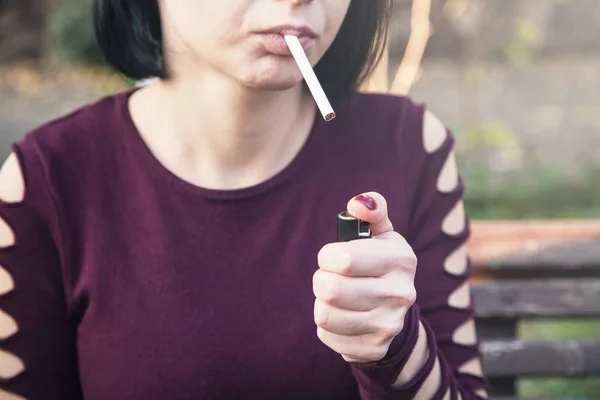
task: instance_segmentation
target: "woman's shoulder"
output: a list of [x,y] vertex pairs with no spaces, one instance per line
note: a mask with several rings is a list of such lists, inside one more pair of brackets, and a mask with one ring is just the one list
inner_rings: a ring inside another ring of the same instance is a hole
[[54,202],[69,202],[73,199],[85,196],[88,189],[110,180],[118,171],[118,159],[123,147],[120,138],[126,123],[124,111],[129,90],[101,97],[68,113],[48,121],[25,133],[22,138],[12,144],[11,149],[21,169],[28,193],[35,197],[43,197],[50,192]]
[[376,114],[380,116],[391,112],[406,111],[414,113],[418,113],[423,107],[423,103],[419,103],[413,98],[407,95],[402,95],[390,93],[354,91],[347,96],[342,101],[342,105],[353,107],[358,111],[358,107],[367,114]]
[[340,114],[345,113],[351,126],[357,127],[356,131],[366,133],[364,127],[369,126],[368,133],[371,138],[375,135],[384,140],[391,140],[403,149],[421,149],[427,153],[432,153],[441,148],[448,141],[453,141],[452,134],[436,114],[425,102],[419,102],[409,96],[384,93],[362,92],[355,92],[340,103]]
[[348,128],[346,132],[351,131],[361,145],[367,144],[379,149],[386,148],[386,153],[393,157],[400,157],[403,163],[410,163],[413,171],[418,164],[426,164],[436,158],[445,159],[455,143],[455,138],[452,132],[425,102],[419,102],[408,96],[380,93],[371,93],[355,92],[343,100],[339,105],[339,113]]
[[53,118],[37,126],[25,134],[15,145],[20,147],[25,151],[35,151],[38,156],[45,157],[57,156],[62,157],[76,158],[80,156],[85,159],[86,153],[93,151],[97,153],[113,142],[112,137],[119,131],[118,127],[123,123],[124,119],[121,104],[131,91],[127,90],[116,94],[106,95],[83,105],[67,113]]

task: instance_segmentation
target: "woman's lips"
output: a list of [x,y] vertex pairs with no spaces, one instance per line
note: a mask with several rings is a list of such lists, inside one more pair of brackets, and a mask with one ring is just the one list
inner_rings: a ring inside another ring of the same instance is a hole
[[[287,56],[291,56],[291,52],[287,44],[283,33],[260,33],[259,37],[265,49],[270,53],[276,55]],[[314,44],[315,40],[313,37],[303,35],[298,37],[304,51],[308,54],[312,48]]]

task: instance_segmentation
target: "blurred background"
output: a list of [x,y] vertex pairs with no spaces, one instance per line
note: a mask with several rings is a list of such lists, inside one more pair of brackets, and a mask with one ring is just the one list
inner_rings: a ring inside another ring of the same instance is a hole
[[[465,204],[474,228],[470,251],[479,272],[475,279],[492,279],[484,274],[492,260],[500,256],[541,252],[548,246],[575,239],[592,241],[590,246],[600,247],[600,20],[600,0],[395,0],[389,45],[384,61],[363,90],[408,94],[419,102],[425,102],[456,135],[459,168],[467,184]],[[94,43],[88,0],[0,0],[0,158],[4,159],[10,152],[10,144],[38,124],[66,113],[100,96],[130,87],[134,83],[106,69]],[[518,323],[518,337],[524,339],[553,340],[564,338],[600,340],[600,322],[595,318],[559,319],[529,318]],[[520,378],[517,382],[519,394],[531,396],[577,396],[600,397],[600,379],[593,377]],[[600,268],[600,257],[587,262]],[[568,251],[560,257],[570,258]]]

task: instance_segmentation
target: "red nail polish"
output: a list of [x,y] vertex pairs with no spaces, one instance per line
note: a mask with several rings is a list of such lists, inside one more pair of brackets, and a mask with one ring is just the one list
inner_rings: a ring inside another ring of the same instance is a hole
[[358,201],[370,210],[374,210],[378,207],[374,198],[368,195],[361,194],[361,195],[354,197],[356,198],[354,199]]

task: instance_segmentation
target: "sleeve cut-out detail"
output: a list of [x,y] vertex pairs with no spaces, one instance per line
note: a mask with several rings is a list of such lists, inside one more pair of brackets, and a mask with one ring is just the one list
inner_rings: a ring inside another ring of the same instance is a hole
[[[475,399],[474,390],[488,387],[484,377],[458,373],[458,368],[468,360],[481,358],[480,346],[460,344],[472,341],[467,327],[461,327],[465,322],[474,319],[476,312],[470,288],[472,265],[467,249],[471,230],[463,199],[466,188],[457,169],[456,141],[452,131],[441,124],[440,120],[423,105],[414,105],[415,115],[405,114],[399,132],[404,158],[404,197],[409,206],[403,230],[421,265],[415,276],[415,287],[418,294],[416,303],[410,308],[418,317],[418,322],[410,319],[410,329],[403,329],[404,335],[397,336],[403,341],[402,346],[390,346],[389,356],[378,362],[352,367],[363,400],[372,400],[385,398],[457,400],[459,392],[467,400]],[[416,350],[421,336],[419,325],[425,327],[427,340],[426,352]],[[423,353],[427,354],[425,362],[415,374],[414,368],[406,368],[412,357],[422,362]],[[406,381],[403,375],[413,378]]]
[[4,295],[10,292],[14,289],[14,281],[12,277],[8,271],[1,265],[0,266],[0,296]]
[[414,398],[416,400],[428,400],[432,398],[435,394],[439,390],[441,382],[441,368],[438,356],[436,358],[435,363],[433,368],[429,375],[423,383]]
[[435,114],[428,110],[426,110],[424,114],[423,129],[423,144],[426,152],[431,154],[440,148],[444,142],[447,136],[447,131],[445,126]]
[[0,389],[0,400],[25,400],[27,399],[23,397],[13,393]]
[[466,245],[462,245],[455,250],[445,259],[444,264],[444,268],[447,273],[454,275],[461,275],[465,273],[467,269],[468,265],[467,252]]
[[18,327],[17,323],[12,316],[1,310],[0,311],[0,339],[6,339],[14,335],[18,331]]
[[486,390],[484,389],[479,389],[475,391],[475,394],[479,397],[486,399],[488,398],[488,394]]
[[449,387],[445,394],[443,398],[443,400],[451,400],[451,390]]
[[0,378],[5,379],[11,379],[17,376],[23,372],[25,368],[25,366],[23,362],[20,358],[13,354],[0,349]]
[[476,327],[473,319],[470,319],[464,323],[457,328],[454,333],[452,339],[454,343],[467,346],[472,345],[476,345],[477,343]]
[[15,153],[11,153],[0,169],[0,201],[7,203],[18,203],[22,202],[25,196],[25,185],[18,159]]
[[453,151],[451,151],[448,156],[443,166],[437,181],[437,187],[440,192],[444,193],[448,193],[455,189],[459,182],[458,172],[457,168],[456,159]]
[[457,400],[463,400],[462,394],[460,392],[458,393],[457,394]]
[[461,308],[459,309],[467,308],[470,304],[470,300],[471,294],[469,282],[465,282],[454,291],[450,295],[448,299],[448,305],[454,308]]
[[[36,132],[31,132],[12,144],[13,153],[0,168],[0,389],[30,399],[82,399],[82,392],[77,360],[77,323],[69,300],[73,298],[71,289],[77,279],[65,274],[68,250],[65,221],[73,221],[67,217],[63,218],[63,211],[70,207],[56,191],[66,181],[61,171],[69,166],[57,164],[59,151],[78,153],[68,145],[63,145],[59,136],[48,132],[44,139]],[[20,399],[0,391],[0,399]],[[59,142],[44,142],[48,140]]]
[[481,363],[481,360],[478,358],[474,358],[463,364],[459,369],[459,373],[469,374],[470,375],[478,377],[482,377],[483,375],[483,371]]
[[419,323],[418,339],[404,367],[398,376],[396,381],[396,385],[402,385],[412,380],[422,367],[422,362],[421,358],[423,354],[427,352],[427,341],[428,343],[427,333],[422,323]]
[[457,202],[453,208],[447,215],[444,219],[442,223],[442,231],[446,234],[452,236],[457,235],[464,231],[466,222],[465,219],[465,214],[464,205],[462,199]]
[[8,225],[4,219],[0,217],[0,249],[10,247],[15,244],[15,236],[12,228]]

